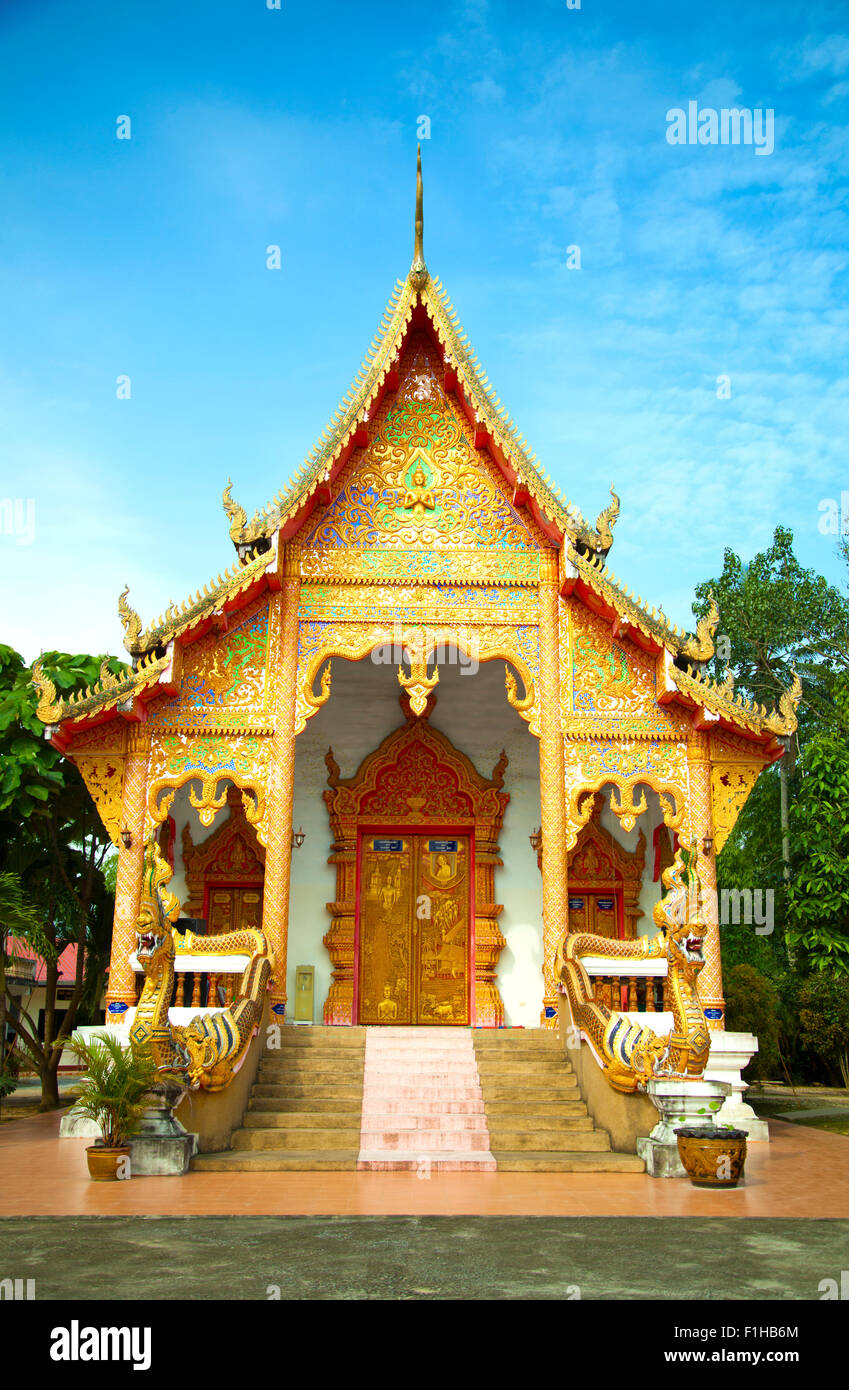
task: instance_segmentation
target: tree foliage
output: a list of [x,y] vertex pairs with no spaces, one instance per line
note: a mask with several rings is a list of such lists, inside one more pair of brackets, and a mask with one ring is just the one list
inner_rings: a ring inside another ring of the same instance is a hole
[[[36,1021],[6,987],[3,993],[8,1022],[41,1077],[43,1108],[59,1104],[57,1074],[62,1048],[79,1018],[84,999],[96,1005],[109,948],[112,898],[103,873],[112,846],[79,772],[44,739],[44,728],[36,714],[37,698],[29,669],[16,651],[0,645],[0,872],[13,876],[28,915],[19,918],[17,932],[45,962],[45,1036],[41,1039]],[[61,694],[97,681],[102,658],[49,652],[42,657],[44,668]],[[58,959],[67,945],[77,946],[77,970],[64,1016],[57,1011]]]
[[710,592],[715,597],[720,616],[717,652],[711,664],[711,674],[721,676],[730,665],[738,688],[749,698],[772,707],[791,682],[794,668],[804,680],[800,720],[803,740],[807,725],[830,717],[833,711],[832,692],[835,675],[849,671],[849,599],[814,570],[801,567],[793,551],[793,532],[787,528],[777,526],[771,546],[746,564],[730,549],[725,551],[722,575],[697,585],[694,611],[700,616],[708,611]]
[[802,964],[815,971],[832,970],[849,981],[849,678],[841,677],[834,686],[834,718],[810,737],[800,758],[792,816],[794,860],[792,878],[788,893],[788,944],[801,955]]
[[[738,692],[771,708],[798,672],[804,682],[797,735],[788,740],[784,760],[761,775],[717,861],[718,889],[745,888],[773,893],[774,932],[756,935],[755,924],[721,925],[723,965],[738,1017],[745,1010],[741,992],[755,984],[741,967],[751,967],[776,985],[780,1054],[793,1073],[811,1067],[814,1059],[800,1023],[800,998],[808,977],[823,972],[849,977],[849,596],[814,570],[802,566],[794,555],[792,530],[778,526],[770,546],[747,563],[727,549],[721,574],[697,586],[696,613],[706,613],[712,592],[720,612],[716,653],[709,672],[720,679],[731,669]],[[790,807],[783,828],[781,810],[782,780]],[[783,854],[783,832],[787,836],[788,859]],[[849,563],[849,544],[843,543],[843,554]]]
[[836,1063],[839,1067],[844,1087],[849,1087],[849,975],[835,975],[822,972],[808,977],[799,994],[802,1042],[827,1062]]
[[725,970],[724,977],[728,1028],[734,1031],[749,1032],[758,1036],[759,1048],[747,1069],[747,1075],[759,1079],[770,1079],[779,1072],[779,995],[774,983],[748,964],[739,964]]

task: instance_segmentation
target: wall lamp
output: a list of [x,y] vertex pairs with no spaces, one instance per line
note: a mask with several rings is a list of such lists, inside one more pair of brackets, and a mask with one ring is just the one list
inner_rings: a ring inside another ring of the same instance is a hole
[[530,845],[535,853],[538,853],[542,844],[542,837],[541,826],[533,831],[529,836]]
[[128,828],[124,827],[120,831],[120,838],[125,849],[130,849],[132,846],[132,833]]
[[298,830],[292,834],[291,848],[300,848],[303,844],[306,837],[301,826]]
[[705,855],[710,854],[713,846],[713,837],[709,836],[705,836],[702,840],[702,849]]

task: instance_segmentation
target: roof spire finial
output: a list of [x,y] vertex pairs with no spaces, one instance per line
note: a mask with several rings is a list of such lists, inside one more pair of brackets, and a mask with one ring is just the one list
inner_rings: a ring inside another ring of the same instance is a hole
[[421,288],[426,282],[428,278],[428,273],[423,254],[423,188],[421,164],[421,151],[420,143],[417,147],[417,171],[415,225],[414,256],[410,272],[410,280],[417,288]]

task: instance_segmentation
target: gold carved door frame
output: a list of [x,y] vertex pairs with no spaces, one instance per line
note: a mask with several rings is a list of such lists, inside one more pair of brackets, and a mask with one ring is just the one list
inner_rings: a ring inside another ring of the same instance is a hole
[[355,1022],[355,984],[357,960],[358,884],[358,853],[362,834],[400,838],[402,826],[407,835],[448,835],[469,838],[469,858],[475,866],[469,887],[473,921],[471,1022],[479,1026],[503,1025],[503,1006],[494,977],[504,941],[497,922],[503,906],[494,901],[494,871],[500,864],[498,840],[509,794],[502,789],[507,760],[503,750],[489,779],[481,776],[468,758],[428,722],[432,698],[422,718],[412,715],[409,700],[401,699],[408,722],[388,735],[351,778],[342,779],[331,749],[326,756],[329,790],[324,792],[333,838],[329,862],[337,865],[336,901],[327,905],[333,921],[324,939],[333,966],[332,981],[324,1008],[324,1023],[349,1025]]

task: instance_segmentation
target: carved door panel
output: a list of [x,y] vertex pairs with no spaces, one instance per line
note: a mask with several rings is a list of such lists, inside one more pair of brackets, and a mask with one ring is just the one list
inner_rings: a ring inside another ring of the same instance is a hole
[[619,916],[617,895],[613,893],[597,893],[582,892],[569,895],[568,903],[569,913],[569,933],[583,932],[617,939],[619,932]]
[[367,1024],[469,1024],[470,938],[470,838],[415,835],[392,837],[370,835],[362,838],[359,907],[359,1022]]
[[418,839],[418,870],[417,919],[414,925],[417,1023],[433,1025],[442,1024],[465,1025],[469,1024],[470,908],[470,858],[468,837],[444,838],[424,835]]
[[412,1021],[411,952],[415,906],[414,888],[415,840],[410,836],[394,837],[367,836],[363,838],[360,873],[359,917],[359,1019],[361,1023],[408,1024]]
[[208,935],[218,935],[249,928],[256,929],[261,928],[262,914],[262,886],[249,887],[210,888],[208,900]]

